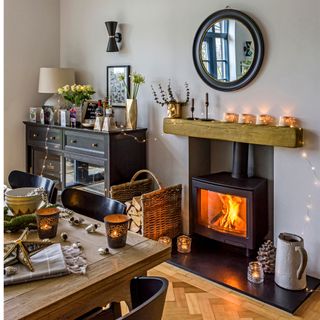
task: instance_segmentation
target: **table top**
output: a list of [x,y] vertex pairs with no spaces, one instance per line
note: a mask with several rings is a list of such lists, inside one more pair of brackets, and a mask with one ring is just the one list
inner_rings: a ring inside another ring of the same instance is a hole
[[[72,309],[81,307],[82,314],[96,305],[103,294],[109,292],[110,302],[118,296],[117,288],[124,284],[128,284],[134,276],[143,275],[148,270],[170,258],[171,254],[171,247],[146,238],[128,231],[127,245],[120,249],[110,249],[110,254],[103,256],[98,253],[98,249],[108,247],[104,224],[93,219],[76,214],[84,219],[84,224],[78,227],[72,225],[65,219],[60,219],[57,236],[52,242],[61,242],[60,236],[61,232],[66,232],[69,240],[61,244],[69,245],[77,241],[81,242],[88,264],[86,275],[76,275],[72,274],[65,276],[4,287],[4,311],[5,319],[56,319],[67,314]],[[84,228],[91,223],[101,223],[96,233],[87,233]],[[19,234],[10,234],[6,233],[4,237],[5,242],[18,238]],[[38,239],[37,232],[30,232],[28,239]]]

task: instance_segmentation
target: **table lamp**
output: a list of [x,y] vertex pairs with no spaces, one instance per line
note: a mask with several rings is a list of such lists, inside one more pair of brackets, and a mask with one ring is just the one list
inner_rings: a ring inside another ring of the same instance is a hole
[[60,96],[57,93],[58,88],[68,84],[71,85],[75,83],[75,74],[74,69],[68,68],[53,68],[41,67],[39,75],[39,82],[38,93],[51,93],[53,94],[50,98],[45,101],[44,106],[59,106],[59,100]]

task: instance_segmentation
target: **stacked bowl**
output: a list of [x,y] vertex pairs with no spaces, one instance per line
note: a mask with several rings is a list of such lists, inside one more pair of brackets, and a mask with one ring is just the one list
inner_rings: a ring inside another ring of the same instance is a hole
[[8,207],[14,215],[21,215],[33,213],[39,208],[42,202],[42,194],[34,194],[35,187],[24,187],[6,191],[5,196],[5,201]]

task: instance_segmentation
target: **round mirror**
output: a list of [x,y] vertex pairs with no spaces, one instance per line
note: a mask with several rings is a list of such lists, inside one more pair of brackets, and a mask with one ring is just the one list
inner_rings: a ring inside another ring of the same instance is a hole
[[259,70],[263,61],[264,49],[263,37],[256,23],[248,16],[240,11],[230,9],[226,9],[217,12],[211,15],[202,23],[197,32],[194,40],[193,49],[193,58],[196,69],[202,79],[210,86],[215,89],[223,91],[230,91],[239,89],[246,85],[255,77]]

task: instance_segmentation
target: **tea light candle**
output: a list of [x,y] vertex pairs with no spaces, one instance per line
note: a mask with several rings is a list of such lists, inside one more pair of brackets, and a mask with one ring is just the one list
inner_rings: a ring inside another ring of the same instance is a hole
[[128,225],[130,219],[127,215],[123,214],[111,214],[113,215],[108,215],[104,217],[105,226],[106,230],[108,244],[109,248],[120,248],[125,246],[126,244]]
[[274,122],[274,118],[272,116],[265,114],[261,114],[263,115],[259,115],[257,118],[256,124],[259,125],[272,125]]
[[224,113],[223,116],[223,120],[226,122],[233,123],[237,123],[239,118],[239,115],[235,113]]
[[260,284],[263,283],[264,279],[264,273],[261,262],[255,261],[254,262],[250,262],[248,266],[247,277],[247,279],[251,282],[256,284]]
[[170,237],[166,236],[161,236],[163,237],[159,237],[158,242],[163,244],[170,245],[172,244],[172,241]]
[[53,238],[55,237],[57,233],[57,229],[59,220],[59,216],[60,210],[54,207],[50,207],[52,208],[43,208],[36,211],[36,218],[37,222],[38,234],[40,239]]
[[185,235],[184,235],[177,237],[177,251],[181,253],[190,253],[191,251],[191,245],[192,239],[189,237]]
[[239,119],[239,123],[246,124],[256,124],[256,116],[251,114],[240,114]]
[[289,116],[280,116],[279,119],[278,125],[280,126],[284,126],[295,127],[297,126],[297,119],[295,117]]

